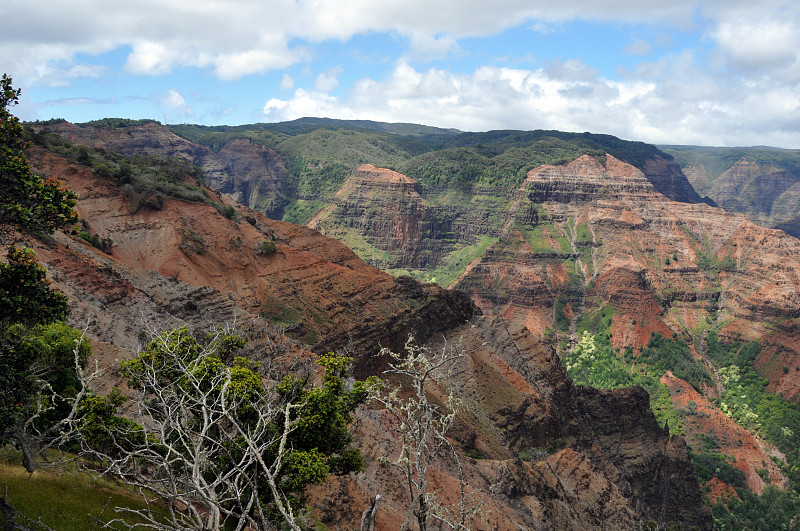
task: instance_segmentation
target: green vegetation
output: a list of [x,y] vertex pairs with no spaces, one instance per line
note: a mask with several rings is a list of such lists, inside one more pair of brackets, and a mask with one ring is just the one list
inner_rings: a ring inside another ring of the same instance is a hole
[[325,205],[324,201],[299,199],[285,206],[283,220],[288,222],[302,225],[310,221],[313,216],[322,209]]
[[[181,159],[173,157],[169,158],[151,155],[133,155],[127,156],[112,152],[75,145],[55,134],[40,131],[27,133],[31,141],[65,157],[75,163],[90,167],[97,176],[108,179],[118,185],[127,197],[132,211],[143,209],[157,210],[162,208],[165,199],[169,197],[187,201],[213,203],[204,189],[200,186],[203,181],[203,175],[200,169]],[[226,208],[220,204],[220,209]]]
[[273,254],[278,250],[274,242],[270,240],[262,240],[259,244],[258,250],[258,254],[267,256]]
[[468,265],[477,258],[483,255],[488,247],[496,243],[498,239],[494,237],[486,236],[481,236],[475,244],[462,247],[452,253],[443,260],[441,266],[434,270],[423,274],[422,278],[430,282],[434,282],[444,287],[450,286],[465,270]]
[[[22,456],[5,446],[4,454],[0,460],[0,477],[8,490],[7,499],[20,513],[35,521],[40,519],[46,525],[59,531],[84,531],[103,527],[96,522],[98,518],[104,523],[120,516],[112,511],[117,506],[145,509],[145,504],[138,493],[120,485],[112,479],[91,477],[80,471],[74,465],[65,470],[38,470],[33,476],[18,464]],[[108,528],[118,530],[129,529],[121,524],[111,524]],[[143,522],[142,520],[129,517],[124,519],[129,523]],[[39,526],[29,525],[30,529],[39,530]]]
[[104,118],[102,119],[90,121],[80,125],[85,127],[88,126],[112,128],[123,128],[139,126],[153,123],[154,124],[158,124],[157,120],[147,119],[141,119],[109,118]]
[[664,372],[635,360],[629,351],[621,355],[610,343],[614,312],[612,307],[605,306],[597,310],[581,315],[577,321],[577,330],[581,338],[578,344],[571,350],[562,354],[562,360],[575,384],[588,385],[602,389],[622,388],[640,384],[650,394],[650,405],[660,425],[667,425],[672,433],[683,434],[682,422],[673,407],[669,390],[658,380]]
[[668,370],[672,371],[675,376],[684,380],[691,384],[695,389],[700,390],[700,383],[711,384],[711,379],[706,369],[693,357],[688,344],[682,339],[674,337],[670,341],[658,333],[654,333],[646,346],[642,351],[638,360],[647,364],[661,374]]
[[27,145],[24,135],[24,130],[17,117],[11,113],[10,108],[17,104],[21,91],[13,88],[11,78],[4,74],[0,80],[0,189],[2,193],[0,204],[0,243],[4,244],[14,240],[13,233],[17,230],[40,236],[52,233],[55,229],[67,226],[77,221],[77,215],[74,210],[76,195],[65,188],[62,182],[52,178],[45,180],[31,173],[30,165],[24,152]]

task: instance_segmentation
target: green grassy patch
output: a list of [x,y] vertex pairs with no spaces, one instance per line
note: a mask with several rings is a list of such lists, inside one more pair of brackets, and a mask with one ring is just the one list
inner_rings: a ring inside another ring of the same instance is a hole
[[318,212],[327,204],[324,201],[299,199],[287,205],[284,209],[283,221],[300,225],[304,225]]
[[[126,507],[140,510],[146,506],[141,497],[124,486],[104,478],[92,478],[78,470],[64,471],[37,470],[33,475],[28,474],[21,466],[3,463],[0,466],[0,483],[7,485],[7,499],[22,514],[35,521],[40,518],[44,524],[60,531],[84,531],[104,527],[97,523],[97,517],[104,523],[121,515],[112,512],[114,507]],[[110,529],[128,529],[120,525],[113,525]],[[133,523],[139,521],[129,517],[126,521]]]
[[453,252],[443,261],[443,265],[436,269],[424,275],[423,278],[428,281],[437,283],[444,287],[449,287],[464,271],[471,262],[485,253],[487,248],[497,242],[499,238],[487,236],[481,236],[475,244],[461,248]]

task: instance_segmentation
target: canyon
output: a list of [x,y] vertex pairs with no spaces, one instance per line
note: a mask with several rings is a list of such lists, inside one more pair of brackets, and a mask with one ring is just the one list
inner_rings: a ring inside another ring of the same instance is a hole
[[[344,349],[355,356],[355,374],[359,377],[381,373],[387,361],[376,355],[380,346],[399,350],[409,334],[437,349],[444,342],[459,344],[463,352],[457,377],[430,391],[434,395],[453,391],[468,408],[461,413],[451,436],[458,449],[472,499],[486,507],[477,529],[571,529],[608,525],[628,527],[650,521],[709,529],[711,514],[703,504],[685,442],[658,425],[649,408],[647,394],[640,388],[601,391],[574,386],[555,352],[522,325],[496,316],[484,316],[465,294],[405,277],[393,277],[364,263],[347,247],[310,229],[270,219],[206,188],[209,203],[167,198],[150,206],[133,205],[119,184],[44,148],[34,146],[28,151],[34,172],[58,176],[80,196],[77,208],[86,230],[114,241],[107,253],[75,235],[58,233],[46,241],[28,240],[48,269],[53,285],[71,298],[71,325],[85,330],[92,342],[94,358],[109,374],[97,391],[123,384],[115,368],[120,360],[130,359],[153,332],[185,324],[200,331],[225,322],[245,326],[271,341],[285,343],[300,353]],[[381,458],[398,450],[391,420],[380,407],[360,409],[354,435],[365,456],[366,470],[358,475],[331,479],[311,492],[309,502],[323,524],[354,527],[372,495],[380,494],[385,500],[376,522],[383,527],[399,526],[408,508],[407,495]],[[453,502],[458,494],[458,476],[450,459],[438,458],[430,479],[444,502]],[[535,460],[522,460],[519,452],[546,446],[552,449]],[[235,208],[236,216],[225,217],[210,201]],[[274,242],[274,252],[259,252],[261,241]]]
[[[549,132],[464,134],[428,130],[416,137],[368,132],[343,126],[327,130],[300,123],[273,128],[210,130],[186,139],[153,122],[117,126],[58,123],[33,126],[35,136],[57,135],[88,150],[83,162],[37,147],[30,152],[37,173],[62,176],[80,195],[79,211],[92,232],[114,241],[110,256],[65,235],[40,251],[60,288],[76,300],[74,323],[89,322],[99,357],[109,360],[132,355],[144,321],[207,327],[214,322],[259,320],[314,353],[344,348],[357,353],[356,377],[381,373],[387,361],[375,355],[379,345],[399,350],[410,332],[421,341],[463,342],[470,354],[463,367],[464,376],[435,393],[455,392],[478,411],[459,420],[456,436],[465,455],[464,469],[477,496],[490,510],[486,528],[549,528],[558,520],[565,530],[613,522],[621,527],[675,517],[682,525],[708,527],[711,520],[700,501],[687,452],[719,452],[743,473],[750,491],[792,488],[786,452],[720,410],[726,389],[718,373],[726,362],[712,356],[712,337],[728,345],[760,345],[749,367],[766,378],[766,391],[796,402],[800,393],[799,241],[787,232],[761,227],[778,222],[744,208],[736,214],[725,197],[749,188],[743,175],[763,174],[766,169],[742,163],[697,193],[698,173],[687,169],[688,180],[669,152],[600,135]],[[653,419],[647,394],[640,388],[597,390],[573,385],[559,358],[575,348],[582,334],[589,333],[635,365],[655,337],[685,342],[692,362],[709,377],[690,383],[669,371],[659,374],[675,411],[691,414],[665,429]],[[389,497],[377,522],[394,526],[408,506],[377,458],[398,451],[387,413],[372,408],[358,419],[359,440],[369,441],[365,475],[331,480],[313,492],[322,521],[352,528],[375,493]],[[206,199],[195,204],[161,195],[158,208],[134,208],[116,182],[95,175],[106,150],[126,156],[176,157],[203,169]],[[452,498],[457,480],[451,463],[436,463],[435,482]],[[520,460],[519,453],[554,442],[565,444],[535,461]],[[714,475],[705,486],[714,499],[733,488]],[[259,254],[260,241],[275,242],[275,253]],[[502,486],[500,497],[485,495],[493,484]],[[768,203],[794,205],[790,195]],[[268,218],[301,222],[306,228]]]

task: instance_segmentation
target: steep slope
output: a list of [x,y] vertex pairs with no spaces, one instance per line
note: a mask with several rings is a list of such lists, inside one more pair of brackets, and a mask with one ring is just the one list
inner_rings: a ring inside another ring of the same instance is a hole
[[150,155],[179,158],[201,168],[206,181],[212,188],[229,195],[236,201],[249,206],[277,220],[282,216],[284,207],[289,202],[287,198],[288,174],[284,160],[272,149],[243,138],[235,138],[217,150],[186,140],[156,122],[116,127],[101,125],[76,125],[65,121],[46,125],[31,124],[31,130],[54,133],[77,145],[119,153],[123,155]]
[[[261,315],[321,350],[342,346],[350,336],[365,350],[375,350],[379,344],[397,344],[420,322],[428,323],[429,334],[471,317],[473,309],[467,298],[432,285],[421,285],[392,277],[367,266],[343,245],[306,228],[271,220],[251,210],[241,210],[239,223],[221,216],[212,205],[167,199],[159,210],[141,209],[131,213],[131,205],[114,181],[96,178],[89,169],[37,148],[29,154],[35,171],[45,175],[60,175],[81,198],[77,209],[90,231],[114,241],[110,257],[86,244],[61,240],[56,247],[40,249],[45,262],[58,271],[57,284],[75,299],[89,304],[86,309],[74,313],[79,324],[85,316],[104,324],[116,313],[105,306],[119,304],[118,326],[98,326],[97,337],[110,341],[109,333],[123,333],[134,340],[144,324],[128,309],[132,298],[140,298],[149,309],[140,311],[150,320],[169,322],[167,317],[195,319],[206,326],[214,322]],[[97,301],[81,291],[83,284],[95,281],[116,284],[121,295]],[[273,241],[277,250],[269,255],[258,252],[262,241]]]
[[[250,324],[259,312],[265,319],[263,334],[271,336],[280,325],[315,351],[348,346],[355,355],[359,377],[378,372],[386,361],[373,355],[379,343],[397,350],[410,332],[423,342],[428,336],[453,342],[463,338],[462,348],[469,353],[458,378],[445,385],[474,406],[463,414],[452,440],[463,452],[476,447],[484,450],[486,459],[464,460],[471,489],[492,508],[486,528],[580,529],[613,523],[625,528],[649,520],[710,529],[710,513],[702,505],[684,442],[659,428],[648,408],[646,394],[640,389],[601,391],[574,387],[554,352],[521,326],[498,319],[476,319],[471,327],[462,325],[476,310],[463,294],[405,278],[396,279],[363,263],[348,248],[309,229],[268,219],[245,208],[231,204],[238,214],[231,220],[211,204],[167,198],[156,208],[134,208],[116,182],[37,147],[28,152],[37,173],[60,176],[80,197],[78,209],[90,232],[113,240],[110,255],[74,236],[57,235],[50,244],[35,244],[42,261],[48,265],[52,279],[73,301],[72,324],[87,330],[104,364],[132,355],[148,325],[158,329],[187,323],[202,330],[224,321]],[[353,523],[365,505],[365,497],[380,491],[388,500],[378,522],[397,524],[406,505],[405,492],[378,458],[398,448],[386,411],[371,409],[362,411],[355,433],[368,458],[366,473],[326,483],[314,498],[323,521]],[[453,500],[457,475],[452,465],[442,461],[433,476],[443,498]],[[519,451],[547,445],[553,439],[561,439],[550,455],[537,462],[521,462]],[[259,252],[265,239],[276,243],[274,252]]]
[[[464,450],[477,449],[481,457],[461,459],[470,494],[485,506],[476,522],[476,529],[628,529],[648,521],[672,521],[686,527],[710,528],[710,516],[701,506],[699,488],[688,476],[692,468],[684,441],[659,427],[649,412],[647,394],[640,388],[605,391],[574,387],[553,350],[539,343],[523,326],[495,318],[479,318],[470,325],[448,332],[446,340],[451,344],[457,342],[468,355],[457,370],[462,375],[436,394],[452,390],[466,407],[459,424],[457,440]],[[367,467],[363,475],[329,482],[315,490],[316,505],[325,524],[338,528],[357,528],[361,511],[377,493],[385,499],[376,522],[376,529],[398,528],[409,507],[404,481],[395,469],[386,469],[380,458],[397,455],[400,449],[392,435],[393,419],[385,411],[375,410],[358,419],[357,436],[366,443]],[[448,456],[435,461],[429,477],[441,503],[458,503],[457,470]],[[520,459],[528,450],[541,449],[537,459]],[[544,446],[555,448],[546,453]]]
[[766,227],[780,228],[795,236],[799,234],[790,221],[800,215],[800,151],[769,148],[718,148],[682,146],[664,146],[664,151],[673,155],[698,192],[711,198],[720,206],[731,212],[745,213],[753,222]]
[[[712,323],[732,338],[774,340],[774,328],[779,322],[785,330],[795,330],[800,312],[800,261],[800,242],[779,231],[762,229],[743,217],[705,205],[674,202],[657,193],[639,171],[609,156],[605,165],[586,155],[565,166],[544,166],[530,172],[515,196],[515,216],[499,240],[455,284],[469,293],[486,314],[500,314],[527,324],[534,333],[544,334],[547,329],[569,332],[569,317],[609,303],[617,313],[611,340],[613,346],[641,348],[654,331],[669,335],[675,332],[692,336]],[[783,333],[781,347],[797,356],[800,346],[788,339],[794,335]],[[769,375],[775,386],[794,377],[776,370]],[[781,386],[786,396],[798,396],[800,387]]]

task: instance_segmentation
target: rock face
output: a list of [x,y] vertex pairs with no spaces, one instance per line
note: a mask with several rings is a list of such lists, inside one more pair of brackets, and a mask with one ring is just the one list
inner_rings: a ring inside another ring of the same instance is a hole
[[413,264],[417,268],[426,267],[431,257],[431,248],[423,252],[423,247],[436,227],[431,227],[430,210],[420,195],[420,187],[417,181],[394,171],[377,168],[371,165],[362,165],[352,176],[348,177],[341,189],[336,194],[333,202],[316,214],[307,225],[338,239],[344,239],[350,231],[364,237],[377,251],[373,263],[380,260],[380,250],[390,255],[399,253],[403,263]]
[[[545,166],[532,170],[517,192],[505,233],[462,276],[455,285],[471,294],[484,313],[502,315],[524,323],[535,333],[543,334],[547,328],[568,331],[570,315],[608,304],[616,311],[611,345],[622,348],[643,346],[655,330],[664,334],[687,333],[704,321],[719,323],[725,337],[779,344],[786,362],[800,354],[800,344],[794,341],[800,314],[800,241],[780,231],[763,229],[741,216],[702,204],[677,203],[656,192],[641,172],[608,156],[605,165],[587,156],[561,167]],[[769,372],[772,385],[791,398],[799,393],[793,374],[775,370]]]
[[125,155],[142,154],[181,158],[202,169],[208,186],[229,195],[236,201],[248,205],[274,219],[280,219],[288,201],[285,196],[288,183],[288,173],[283,159],[272,149],[258,145],[247,139],[234,139],[216,152],[208,147],[187,140],[178,136],[165,127],[155,122],[121,128],[107,127],[81,126],[65,122],[44,126],[32,125],[33,130],[45,130],[59,135],[75,144],[112,151]]
[[[485,505],[474,529],[628,529],[643,521],[673,522],[684,527],[711,528],[710,514],[702,502],[685,443],[659,427],[649,409],[647,393],[640,388],[606,391],[574,387],[554,352],[537,341],[523,326],[496,318],[477,318],[471,325],[450,331],[447,341],[457,341],[468,354],[458,371],[462,376],[449,384],[469,413],[462,416],[454,437],[464,449],[479,448],[482,459],[462,458],[468,491]],[[367,469],[357,476],[330,482],[314,491],[313,497],[325,524],[339,528],[357,528],[361,510],[376,493],[384,498],[375,528],[388,529],[399,527],[408,511],[408,501],[401,476],[378,459],[396,455],[400,451],[392,434],[392,419],[383,411],[363,412],[357,424],[357,437],[367,442],[364,449]],[[455,465],[446,457],[436,462],[428,475],[440,501],[452,504],[458,500],[458,483]],[[521,461],[520,451],[543,447],[559,438],[563,446],[532,461]],[[330,504],[347,493],[348,504]]]
[[779,228],[797,237],[800,233],[794,221],[800,213],[800,152],[796,150],[783,150],[768,148],[694,148],[680,147],[665,148],[665,151],[673,155],[696,190],[702,195],[706,195],[727,211],[745,214],[752,221],[762,226]]
[[[223,217],[210,205],[168,199],[159,211],[143,209],[132,213],[124,196],[113,182],[95,177],[86,167],[67,163],[64,159],[36,148],[29,155],[35,172],[60,176],[80,197],[77,209],[91,231],[114,241],[110,257],[83,242],[59,238],[56,247],[38,249],[43,261],[56,271],[56,285],[77,301],[73,316],[80,328],[87,317],[96,323],[91,331],[97,338],[120,345],[125,335],[128,347],[135,349],[139,331],[150,321],[171,325],[186,321],[199,326],[260,316],[288,329],[291,335],[322,350],[344,346],[349,337],[364,351],[400,344],[411,329],[425,336],[462,322],[473,315],[474,306],[462,293],[446,291],[437,286],[396,278],[367,266],[343,245],[306,228],[269,219],[253,211],[239,207],[240,223]],[[257,251],[262,240],[275,241],[276,251],[265,256]],[[103,293],[101,299],[92,295],[92,288]],[[115,286],[110,294],[105,292],[107,286]]]
[[[463,412],[452,440],[461,451],[478,448],[486,459],[461,458],[471,493],[486,503],[485,522],[475,527],[490,529],[531,529],[628,528],[647,520],[711,529],[711,518],[703,504],[684,443],[657,426],[641,389],[602,392],[574,387],[553,350],[540,343],[524,326],[498,318],[473,317],[477,310],[465,295],[405,277],[396,279],[365,264],[343,245],[312,230],[271,220],[235,204],[240,222],[223,217],[211,205],[166,199],[159,210],[131,210],[117,185],[42,149],[34,148],[28,153],[38,174],[60,176],[79,196],[78,210],[91,232],[113,239],[112,253],[106,254],[74,236],[57,235],[52,245],[37,244],[37,251],[55,285],[72,299],[72,325],[87,329],[98,357],[108,364],[133,354],[147,325],[157,329],[187,324],[202,329],[224,322],[249,323],[259,315],[274,328],[284,326],[293,337],[318,351],[347,346],[356,356],[357,376],[379,373],[385,361],[374,355],[379,343],[398,350],[409,333],[437,348],[437,341],[459,342],[466,353],[456,379],[445,383],[439,393],[452,389],[471,408]],[[398,442],[386,410],[363,409],[354,433],[367,458],[367,471],[351,478],[333,478],[311,495],[319,517],[332,526],[355,527],[368,497],[378,492],[387,499],[377,521],[379,529],[402,522],[409,503],[397,475],[378,458],[396,453]],[[454,502],[458,494],[455,466],[444,458],[431,472],[431,483],[445,502]],[[552,453],[535,462],[520,461],[519,451],[543,446],[560,438]],[[274,241],[275,253],[258,253],[261,240]],[[397,177],[398,187],[414,185]]]

